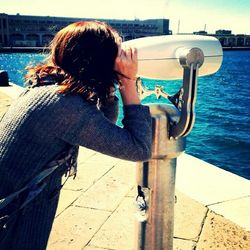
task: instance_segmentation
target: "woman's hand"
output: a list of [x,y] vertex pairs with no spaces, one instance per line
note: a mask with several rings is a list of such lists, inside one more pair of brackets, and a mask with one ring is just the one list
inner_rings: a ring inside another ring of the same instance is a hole
[[136,48],[128,47],[123,47],[119,46],[118,53],[115,63],[115,71],[117,72],[119,80],[123,80],[123,78],[134,79],[136,78],[137,70],[138,66],[137,55],[137,50]]
[[140,100],[137,93],[136,84],[136,78],[138,66],[137,54],[137,50],[136,48],[126,47],[122,48],[120,45],[118,52],[118,55],[115,61],[115,66],[114,68],[118,75],[118,78],[121,84],[120,91],[124,105],[136,104],[140,104]]

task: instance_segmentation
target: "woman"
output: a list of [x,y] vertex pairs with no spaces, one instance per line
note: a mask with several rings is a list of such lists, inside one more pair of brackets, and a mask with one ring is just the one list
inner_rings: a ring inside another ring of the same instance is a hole
[[[102,153],[132,161],[144,161],[151,157],[151,120],[148,107],[141,105],[136,90],[137,58],[137,51],[132,48],[122,48],[119,34],[105,23],[96,22],[77,22],[66,27],[57,33],[51,44],[51,52],[47,63],[30,69],[27,75],[27,82],[29,86],[13,104],[0,122],[0,199],[4,199],[5,204],[0,211],[0,249],[18,249],[33,250],[45,249],[56,211],[59,191],[61,186],[61,177],[72,165],[74,170],[78,146],[84,146]],[[118,98],[113,94],[117,85],[122,98],[124,112],[123,129],[114,124],[117,117]]]

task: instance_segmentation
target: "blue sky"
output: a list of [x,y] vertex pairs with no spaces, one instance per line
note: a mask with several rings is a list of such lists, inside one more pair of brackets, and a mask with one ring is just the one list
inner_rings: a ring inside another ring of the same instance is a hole
[[236,34],[250,34],[250,0],[0,0],[0,13],[15,14],[17,13],[29,15],[59,16],[97,18],[132,19],[137,18],[141,19],[154,18],[170,18],[170,28],[175,34],[178,30],[178,26],[180,32],[190,32],[207,29],[205,30],[211,33],[218,29],[229,29]]

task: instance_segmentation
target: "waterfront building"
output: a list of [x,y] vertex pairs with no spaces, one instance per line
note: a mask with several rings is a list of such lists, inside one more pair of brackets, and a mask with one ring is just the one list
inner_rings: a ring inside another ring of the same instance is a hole
[[[70,23],[82,20],[94,20],[96,19],[84,18],[70,18],[62,17],[40,16],[29,16],[17,14],[18,15],[11,15],[0,13],[0,46],[27,47],[39,47],[48,45],[52,38],[54,37],[55,33]],[[97,20],[103,21],[109,24],[117,30],[118,30],[124,40],[128,40],[136,38],[148,36],[165,35],[172,34],[169,30],[169,19],[155,19],[141,20],[137,19],[133,20],[100,19]]]
[[243,48],[245,47],[248,48],[250,47],[250,35],[240,34],[234,35],[231,30],[218,30],[214,33],[216,34],[209,34],[205,31],[200,31],[192,33],[194,34],[201,35],[205,35],[212,36],[216,37],[220,42],[223,47],[234,48],[240,47]]

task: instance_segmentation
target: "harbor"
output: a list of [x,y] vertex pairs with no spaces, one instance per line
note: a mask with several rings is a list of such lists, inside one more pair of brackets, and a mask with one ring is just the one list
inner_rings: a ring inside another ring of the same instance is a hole
[[[135,173],[136,169],[136,164],[100,154],[85,148],[81,147],[78,162],[78,173],[75,180],[70,178],[63,187],[55,220],[47,249],[52,250],[72,249],[77,250],[83,249],[90,250],[106,249],[113,250],[130,250],[134,249],[136,215],[137,211],[135,203],[136,195]],[[174,249],[182,250],[231,249],[250,249],[250,181],[184,153],[178,159],[177,164],[175,218],[174,231]],[[4,114],[13,99],[17,97],[22,89],[14,84],[9,87],[0,87],[0,117]]]

